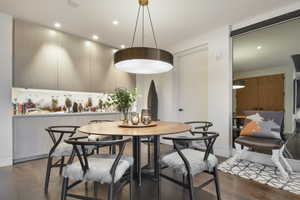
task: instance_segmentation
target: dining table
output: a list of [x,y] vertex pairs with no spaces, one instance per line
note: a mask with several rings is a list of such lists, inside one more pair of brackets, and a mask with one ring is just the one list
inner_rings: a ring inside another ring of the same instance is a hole
[[93,123],[81,126],[79,130],[81,133],[105,136],[121,137],[132,137],[132,150],[134,161],[133,172],[134,170],[134,177],[140,187],[142,182],[142,178],[141,155],[141,139],[145,137],[152,137],[154,145],[154,160],[153,158],[154,165],[152,177],[155,181],[159,181],[160,171],[160,165],[159,161],[160,153],[160,137],[164,135],[175,134],[186,132],[191,130],[192,126],[179,122],[155,121],[151,122],[150,126],[136,126],[130,127],[124,126],[123,122],[119,121],[113,122]]

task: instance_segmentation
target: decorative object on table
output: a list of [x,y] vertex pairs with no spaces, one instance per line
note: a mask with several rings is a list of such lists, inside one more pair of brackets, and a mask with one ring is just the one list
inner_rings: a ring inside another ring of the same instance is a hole
[[110,97],[112,104],[116,106],[116,108],[120,113],[121,111],[121,119],[125,124],[128,123],[128,119],[129,109],[132,107],[136,100],[136,89],[129,89],[117,88],[114,93],[110,95]]
[[[122,49],[118,51],[114,54],[114,61],[116,68],[120,71],[139,74],[152,74],[161,73],[169,71],[173,68],[173,55],[169,52],[158,48],[157,42],[149,9],[148,4],[148,0],[139,0],[139,6],[136,24],[135,26],[133,38],[130,48]],[[155,48],[144,47],[144,23],[145,9],[148,14],[150,21],[153,36],[155,44]],[[136,36],[137,28],[140,12],[141,9],[143,18],[142,23],[142,45],[138,47],[134,47]]]
[[141,116],[141,122],[144,124],[150,124],[151,122],[151,115],[149,110],[147,109],[142,109]]
[[138,125],[139,123],[139,114],[135,112],[132,112],[131,115],[131,123],[134,125]]
[[158,98],[155,85],[154,81],[152,79],[150,86],[148,94],[148,97],[147,106],[150,111],[151,115],[151,120],[157,121],[158,119]]
[[68,96],[65,101],[65,105],[69,113],[70,111],[71,113],[72,102]]
[[157,126],[157,122],[152,122],[148,124],[139,123],[135,125],[131,123],[124,124],[124,123],[118,125],[119,127],[126,128],[144,128]]

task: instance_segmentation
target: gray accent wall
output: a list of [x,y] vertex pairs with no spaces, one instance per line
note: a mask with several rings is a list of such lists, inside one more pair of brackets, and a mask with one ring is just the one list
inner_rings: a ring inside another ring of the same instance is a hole
[[113,64],[113,48],[107,46],[96,42],[86,40],[86,39],[28,22],[18,19],[14,19],[14,49],[13,82],[13,87],[27,88],[62,90],[73,91],[102,92],[112,92],[116,87],[136,88],[136,75],[117,71]]

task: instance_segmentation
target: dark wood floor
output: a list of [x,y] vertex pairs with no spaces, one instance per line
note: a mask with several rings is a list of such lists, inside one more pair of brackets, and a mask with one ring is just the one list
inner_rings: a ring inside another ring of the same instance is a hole
[[[53,172],[49,190],[49,195],[44,195],[43,190],[43,185],[45,172],[46,160],[38,160],[16,165],[13,167],[8,167],[0,168],[0,200],[58,200],[60,195],[61,179],[57,170]],[[220,172],[220,179],[222,199],[225,200],[293,200],[300,199],[300,196],[264,185],[250,181],[231,175]],[[188,200],[186,191],[180,187],[163,179],[161,181],[160,199],[167,200]],[[154,200],[157,194],[155,185],[152,181],[145,179],[141,188],[134,187],[134,200]],[[106,186],[100,186],[96,187],[96,194],[95,194],[93,185],[88,183],[87,187],[83,184],[74,188],[73,192],[77,194],[87,194],[91,196],[96,195],[101,199],[105,199],[107,191]],[[197,199],[206,200],[212,200],[216,199],[215,194],[215,190],[213,185],[209,185],[204,191],[197,191]],[[128,186],[125,186],[122,191],[118,192],[118,199],[127,200],[128,198]],[[195,183],[197,184],[207,178],[206,176],[199,176]],[[166,151],[170,148],[166,145],[162,145],[162,151]],[[130,144],[127,149],[126,153],[130,155],[131,149]],[[146,155],[145,148],[143,148],[144,155]],[[167,173],[175,175],[171,171]]]

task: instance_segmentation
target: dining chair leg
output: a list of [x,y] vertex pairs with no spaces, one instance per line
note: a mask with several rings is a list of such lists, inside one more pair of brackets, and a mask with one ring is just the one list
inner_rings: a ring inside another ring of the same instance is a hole
[[68,178],[64,177],[63,180],[62,187],[61,196],[61,200],[65,200],[66,198],[68,183]]
[[113,200],[113,193],[114,187],[114,183],[111,183],[109,186],[108,199],[109,200]]
[[61,175],[63,170],[65,159],[65,158],[63,155],[61,158],[60,169],[59,174]]
[[51,170],[52,166],[52,162],[53,158],[52,157],[48,157],[47,166],[47,168],[45,180],[44,191],[47,195],[48,191],[48,189],[50,178]]
[[194,200],[195,199],[194,196],[194,192],[193,179],[192,175],[189,174],[187,177],[188,177],[189,193],[190,200]]
[[131,166],[130,169],[130,175],[129,186],[130,200],[133,200],[133,166]]
[[218,171],[216,167],[215,167],[213,171],[214,176],[215,188],[216,188],[217,200],[221,200],[220,188],[219,184]]

